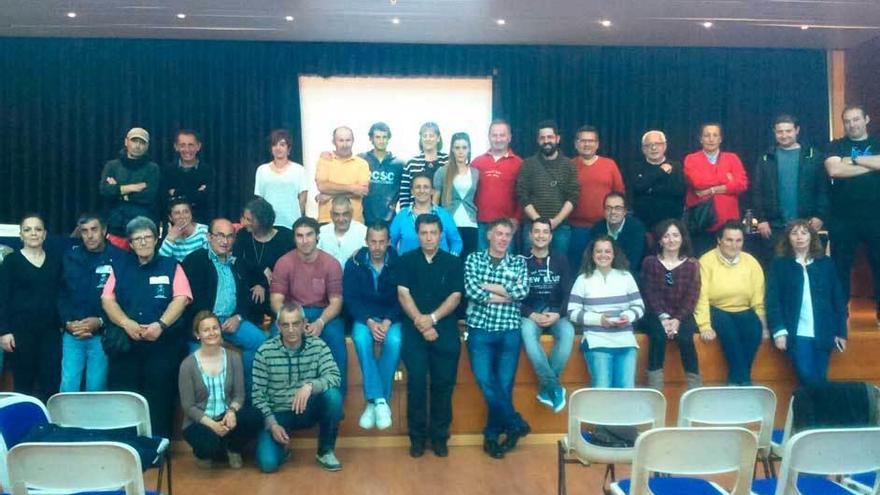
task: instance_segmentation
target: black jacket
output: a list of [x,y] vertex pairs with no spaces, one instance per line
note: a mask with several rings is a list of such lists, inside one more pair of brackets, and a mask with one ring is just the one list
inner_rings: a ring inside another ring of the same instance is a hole
[[[798,217],[808,219],[814,216],[827,222],[829,211],[829,179],[824,167],[824,155],[814,147],[802,144],[800,156],[798,179]],[[779,203],[778,171],[775,148],[760,156],[752,175],[749,187],[751,207],[755,218],[760,222],[766,221],[776,228],[782,227],[784,222]]]
[[[216,269],[208,254],[208,248],[202,248],[191,253],[182,261],[182,266],[189,282],[193,297],[193,301],[187,308],[186,321],[190,323],[192,319],[199,311],[206,310],[213,311],[216,298],[218,279]],[[252,320],[258,327],[262,322],[262,318],[254,319],[254,305],[251,300],[250,287],[258,285],[260,275],[248,263],[240,258],[236,258],[232,270],[236,283],[236,306],[235,313],[246,319]],[[265,297],[269,297],[268,290]]]

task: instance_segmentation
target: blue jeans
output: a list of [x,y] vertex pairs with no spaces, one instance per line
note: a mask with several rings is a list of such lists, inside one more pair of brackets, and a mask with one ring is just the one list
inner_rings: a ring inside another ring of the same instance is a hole
[[760,320],[754,310],[750,309],[739,312],[729,312],[710,306],[710,319],[712,327],[716,332],[729,367],[728,383],[732,385],[751,385],[751,371],[753,363],[762,339],[762,329]]
[[397,369],[401,350],[401,323],[393,323],[389,328],[381,345],[381,349],[378,359],[374,355],[374,340],[371,332],[366,324],[359,322],[354,322],[352,330],[352,337],[358,357],[363,378],[363,385],[365,400],[369,401],[382,398],[390,402],[394,375]]
[[795,368],[796,374],[801,385],[808,386],[821,385],[827,381],[827,372],[830,356],[830,351],[815,347],[814,338],[788,335],[788,343],[789,355]]
[[[344,398],[347,388],[347,353],[345,340],[343,320],[340,315],[326,322],[322,331],[320,337],[328,346],[339,369],[341,379],[340,390]],[[318,319],[325,308],[320,307],[304,307],[305,317],[310,322]]]
[[107,390],[108,359],[103,349],[100,334],[84,339],[80,339],[68,332],[64,332],[62,339],[62,359],[60,392],[77,392],[81,390],[82,379],[84,372],[86,376],[85,385],[85,391],[103,391]]
[[578,273],[581,267],[584,251],[588,246],[591,236],[592,227],[580,227],[572,226],[569,243],[568,260],[573,273]]
[[488,412],[487,423],[483,433],[486,439],[495,440],[505,431],[518,430],[526,423],[515,410],[512,400],[512,391],[520,352],[521,336],[519,331],[515,329],[504,331],[488,331],[474,328],[470,328],[467,342],[472,370],[486,401]]
[[242,360],[245,384],[246,388],[246,395],[250,398],[251,390],[253,361],[257,350],[267,339],[266,333],[248,320],[242,320],[235,332],[222,334],[225,340],[242,350]]
[[[585,349],[584,354],[591,377],[591,387],[596,388],[634,388],[635,380],[637,353],[636,347],[611,348],[603,347],[594,349]],[[585,347],[586,341],[581,347]]]
[[[565,316],[561,316],[557,322],[548,328],[542,328],[529,318],[523,316],[521,326],[521,334],[524,347],[527,355],[532,364],[540,384],[541,390],[555,388],[560,385],[559,378],[571,354],[574,336],[574,328],[571,322]],[[554,343],[548,359],[540,342],[540,337],[544,331],[548,331],[554,336]]]
[[[551,250],[567,256],[569,250],[571,234],[571,226],[567,223],[562,223],[553,230],[553,235],[550,248]],[[524,221],[522,226],[523,248],[523,254],[527,254],[531,248],[531,243],[529,235],[533,221]]]
[[[297,414],[290,410],[273,413],[277,422],[289,433],[294,430],[310,428],[317,423],[319,425],[318,450],[319,455],[334,450],[338,431],[338,425],[343,416],[342,395],[340,390],[334,387],[326,390],[319,394],[313,394],[308,400],[305,412]],[[264,429],[257,435],[256,454],[256,463],[260,470],[265,473],[275,472],[286,459],[286,445],[279,444],[273,438],[270,429]]]

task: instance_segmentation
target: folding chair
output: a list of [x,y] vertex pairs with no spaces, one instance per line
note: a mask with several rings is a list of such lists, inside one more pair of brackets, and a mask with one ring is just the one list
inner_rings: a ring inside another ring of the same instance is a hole
[[[752,490],[755,495],[788,495],[792,494],[815,495],[848,495],[858,493],[828,479],[824,476],[835,476],[861,472],[875,472],[880,469],[880,428],[847,428],[807,430],[796,434],[786,443],[779,478],[753,481]],[[869,493],[876,495],[880,493],[880,485],[875,476],[874,485]]]
[[[78,392],[58,393],[49,398],[46,404],[53,422],[59,425],[94,429],[136,428],[139,436],[152,436],[149,405],[144,397],[134,392],[111,391],[109,392]],[[162,492],[163,478],[167,479],[168,487],[168,495],[173,495],[172,480],[172,463],[168,447],[170,443],[166,441],[160,449],[160,457],[157,465],[158,469],[157,492]]]
[[771,436],[771,453],[770,458],[771,466],[775,469],[774,462],[782,460],[784,452],[784,445],[787,442],[791,435],[793,416],[793,403],[794,399],[793,396],[789,402],[785,423],[783,429],[773,429]]
[[771,389],[761,386],[749,386],[745,387],[704,387],[690,390],[681,396],[679,406],[678,427],[709,425],[707,426],[744,426],[754,423],[758,424],[758,458],[761,462],[765,476],[772,477],[776,475],[770,460],[771,438],[775,419],[776,399],[775,393]]
[[631,463],[634,451],[634,447],[608,447],[591,443],[582,431],[582,424],[586,423],[594,425],[646,427],[650,429],[665,426],[666,401],[662,393],[652,389],[622,389],[586,388],[574,391],[570,396],[568,410],[568,426],[567,435],[558,442],[558,494],[562,495],[566,494],[565,465],[572,463],[587,465],[591,463],[606,463],[607,467],[602,483],[603,490],[607,479],[615,480],[614,463]]
[[8,455],[9,449],[20,443],[32,428],[36,426],[49,423],[49,415],[44,405],[36,398],[20,394],[0,400],[0,483],[4,487],[9,487]]
[[[754,469],[754,460],[757,453],[757,439],[753,433],[742,427],[708,427],[704,428],[676,427],[672,428],[660,428],[643,433],[636,441],[631,478],[613,483],[609,492],[615,495],[647,495],[710,494],[749,495]],[[736,472],[735,486],[728,492],[714,482],[696,477]],[[651,473],[661,472],[673,477],[652,477]]]
[[41,443],[24,443],[16,446],[9,452],[11,488],[11,495],[27,495],[33,491],[43,493],[64,493],[90,491],[124,490],[125,495],[138,495],[153,494],[157,492],[145,492],[140,461],[134,449],[122,443],[107,442]]

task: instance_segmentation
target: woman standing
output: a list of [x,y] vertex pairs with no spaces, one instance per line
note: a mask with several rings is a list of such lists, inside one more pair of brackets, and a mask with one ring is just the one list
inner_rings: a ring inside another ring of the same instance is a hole
[[667,340],[675,340],[679,348],[682,364],[685,371],[688,390],[701,386],[697,355],[693,340],[697,327],[693,314],[700,291],[700,270],[698,261],[692,257],[689,235],[682,223],[676,219],[668,219],[657,223],[653,234],[657,242],[657,255],[644,258],[642,265],[642,284],[647,310],[642,324],[650,339],[648,371],[648,386],[662,391],[664,386],[664,365]]
[[10,352],[14,391],[36,397],[44,401],[58,390],[60,379],[61,337],[57,306],[58,291],[61,283],[61,258],[43,250],[47,234],[44,221],[38,214],[28,214],[20,221],[20,235],[23,246],[21,250],[8,254],[0,267],[0,343],[4,352]]
[[419,129],[419,148],[421,153],[407,162],[404,167],[400,188],[400,208],[411,206],[414,200],[414,194],[412,181],[415,176],[421,174],[427,175],[433,181],[434,175],[439,169],[447,164],[449,158],[447,154],[441,152],[443,143],[439,127],[435,122],[426,122]]
[[807,220],[798,219],[788,225],[778,248],[778,257],[774,259],[768,279],[767,292],[767,318],[777,349],[788,352],[801,385],[815,385],[825,382],[830,354],[835,347],[841,352],[845,351],[847,340],[847,306],[833,260],[825,256],[816,231]]
[[433,202],[444,207],[452,216],[463,244],[461,255],[463,259],[476,249],[478,228],[474,198],[479,178],[479,172],[470,166],[471,152],[471,143],[467,133],[457,133],[452,136],[451,142],[452,158],[450,166],[440,168],[434,176],[433,183],[434,187]]
[[256,173],[254,194],[265,199],[273,206],[276,216],[273,224],[290,229],[293,223],[304,214],[308,189],[304,166],[290,160],[289,156],[293,142],[290,133],[284,129],[275,129],[270,135],[272,161],[259,166]]
[[416,219],[423,214],[434,214],[439,217],[441,224],[441,234],[439,248],[454,255],[459,255],[462,249],[462,241],[453,219],[446,210],[437,206],[432,203],[433,192],[432,183],[432,178],[425,174],[419,174],[412,179],[412,188],[414,201],[412,205],[401,209],[392,222],[390,229],[391,245],[400,255],[419,248],[419,240],[416,228]]
[[595,238],[589,245],[579,275],[572,288],[568,305],[568,317],[575,325],[584,325],[584,334],[581,346],[591,374],[591,386],[597,388],[631,388],[635,386],[636,359],[638,346],[633,331],[633,325],[644,313],[644,304],[635,281],[628,269],[628,262],[614,240],[606,235]]
[[182,362],[179,372],[179,387],[181,407],[184,411],[183,436],[191,446],[198,466],[204,469],[212,467],[212,462],[225,455],[231,468],[238,469],[242,467],[241,449],[251,440],[255,438],[262,425],[262,415],[255,409],[245,405],[245,389],[242,362],[236,353],[227,352],[223,345],[221,326],[218,317],[210,311],[200,311],[193,319],[193,334],[201,346]]

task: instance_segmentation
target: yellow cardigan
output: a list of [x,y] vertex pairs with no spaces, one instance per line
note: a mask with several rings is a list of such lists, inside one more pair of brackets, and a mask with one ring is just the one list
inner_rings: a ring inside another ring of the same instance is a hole
[[757,259],[742,251],[736,263],[732,264],[722,257],[719,250],[715,248],[700,257],[701,289],[695,312],[695,319],[701,332],[711,328],[710,313],[710,306],[726,311],[733,312],[745,311],[751,307],[763,321],[765,313],[765,281],[763,271]]

